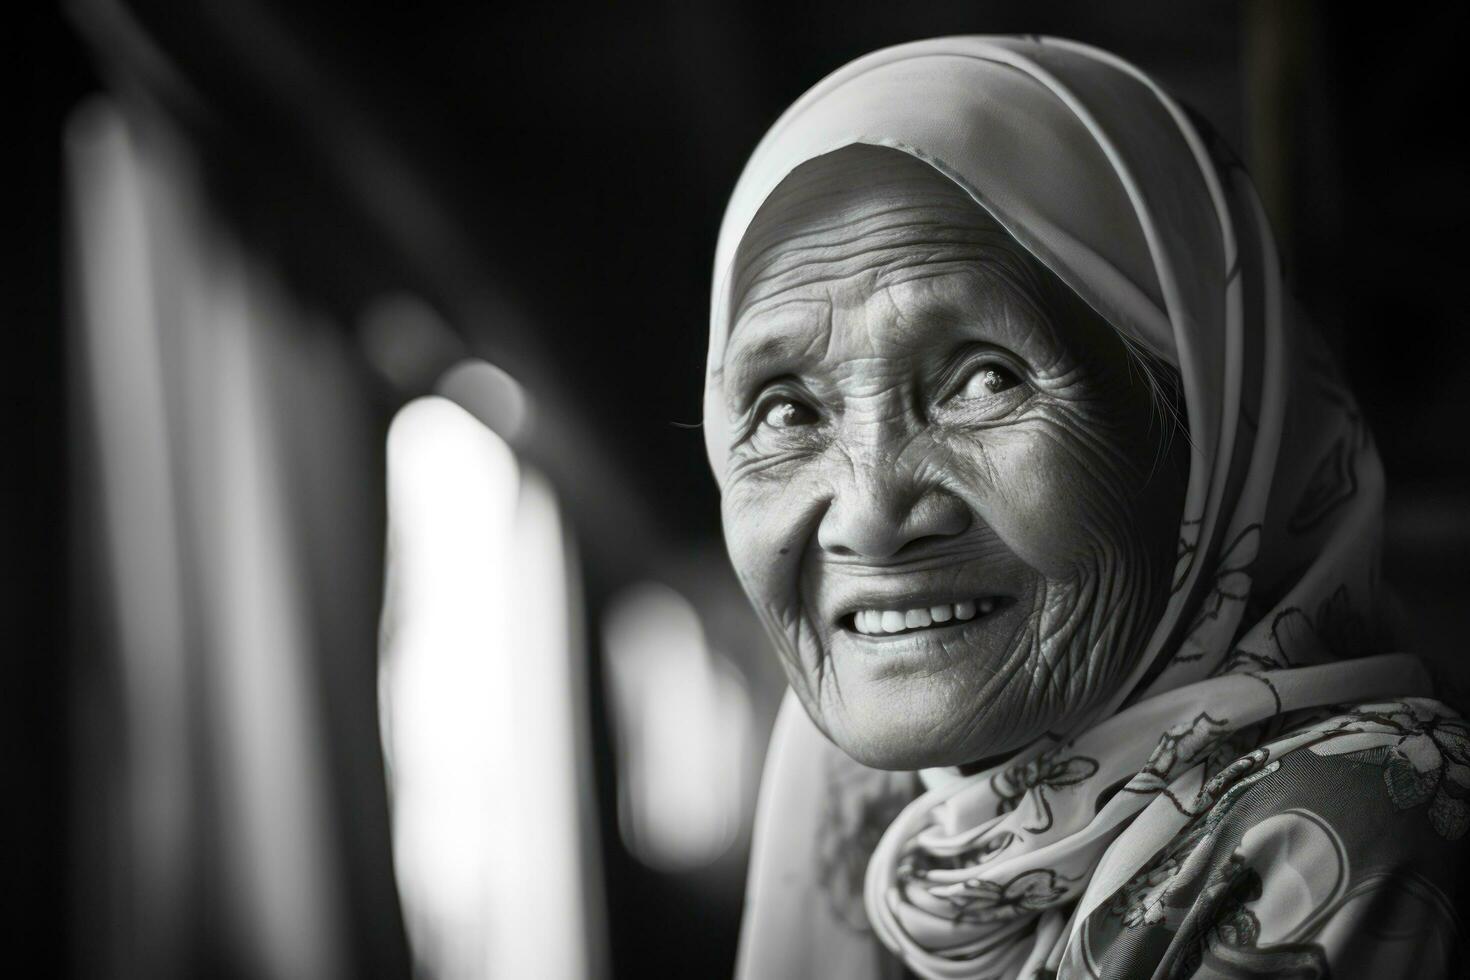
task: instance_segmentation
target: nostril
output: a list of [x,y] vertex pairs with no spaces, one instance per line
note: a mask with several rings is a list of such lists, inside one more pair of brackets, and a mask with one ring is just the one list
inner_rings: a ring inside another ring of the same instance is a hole
[[839,501],[827,514],[818,529],[817,537],[819,546],[830,555],[847,558],[887,559],[901,549],[905,542],[900,532],[900,524],[892,516],[875,507],[853,507],[850,501]]
[[908,541],[899,550],[893,557],[900,558],[908,557],[912,553],[924,551],[928,547],[940,544],[954,535],[947,533],[936,533],[921,536]]

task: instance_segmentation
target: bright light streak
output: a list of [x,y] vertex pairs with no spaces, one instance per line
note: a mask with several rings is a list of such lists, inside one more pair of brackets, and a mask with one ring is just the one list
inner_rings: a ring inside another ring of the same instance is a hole
[[726,852],[742,827],[753,751],[751,703],[744,678],[725,657],[707,646],[697,613],[683,597],[670,588],[646,583],[628,590],[609,607],[604,627],[607,675],[618,744],[620,829],[628,849],[649,866],[666,871],[690,870],[713,862]]
[[436,980],[500,977],[578,977],[599,974],[602,963],[595,852],[590,843],[590,786],[585,769],[585,719],[574,590],[570,589],[561,524],[550,490],[534,476],[524,478],[506,443],[454,403],[432,396],[412,402],[395,419],[388,440],[389,552],[380,680],[384,742],[389,765],[396,870],[415,957]]

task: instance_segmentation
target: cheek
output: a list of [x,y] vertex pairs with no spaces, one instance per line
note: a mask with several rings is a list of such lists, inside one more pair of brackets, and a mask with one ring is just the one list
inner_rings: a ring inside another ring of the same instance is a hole
[[751,599],[766,610],[784,615],[791,613],[799,602],[797,582],[802,553],[814,529],[822,498],[808,467],[785,466],[778,472],[733,474],[722,494],[722,521],[730,560]]
[[796,466],[779,478],[734,477],[726,484],[722,500],[722,517],[728,552],[740,583],[763,625],[791,684],[807,705],[816,704],[822,645],[803,606],[800,579],[803,558],[824,504],[814,475]]
[[1104,463],[1096,449],[1062,423],[1049,420],[1030,420],[968,437],[970,445],[956,454],[962,492],[987,524],[1023,562],[1050,580],[1069,579],[1096,565],[1099,548],[1118,524],[1110,515],[1124,492],[1122,487],[1110,486],[1106,474],[1117,469]]

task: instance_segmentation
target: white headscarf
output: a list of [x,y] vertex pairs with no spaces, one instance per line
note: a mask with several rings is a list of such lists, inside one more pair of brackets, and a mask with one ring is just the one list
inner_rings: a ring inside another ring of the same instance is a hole
[[[958,184],[1125,337],[1179,368],[1187,408],[1192,458],[1171,599],[1134,671],[1089,722],[1060,740],[1033,744],[1003,765],[975,775],[925,773],[928,790],[892,821],[868,864],[863,898],[872,932],[921,977],[1027,976],[1057,966],[1077,942],[1077,925],[1239,778],[1302,743],[1281,735],[1281,718],[1299,709],[1430,692],[1420,662],[1402,655],[1360,656],[1385,650],[1378,565],[1383,485],[1379,460],[1353,401],[1314,336],[1295,325],[1283,293],[1275,244],[1247,174],[1141,71],[1096,48],[1050,38],[954,37],[901,45],[860,58],[817,84],[777,121],[748,162],[725,215],[716,252],[705,429],[711,464],[722,475],[729,443],[717,380],[730,326],[733,259],[750,222],[767,197],[794,167],[854,143],[892,147],[925,161]],[[887,969],[867,933],[832,916],[816,864],[819,824],[831,818],[830,748],[788,693],[771,745],[757,821],[739,970],[741,977],[874,977]]]

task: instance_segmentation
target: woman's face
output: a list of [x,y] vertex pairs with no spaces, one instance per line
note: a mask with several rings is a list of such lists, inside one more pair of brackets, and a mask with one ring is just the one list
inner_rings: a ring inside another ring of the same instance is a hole
[[806,164],[785,181],[757,216],[737,255],[736,313],[718,382],[732,431],[723,489],[723,523],[734,567],[777,644],[790,682],[818,727],[856,760],[885,769],[957,765],[1017,748],[1048,731],[1062,732],[1114,690],[1136,659],[1163,607],[1174,555],[1185,476],[1179,446],[1168,447],[1145,380],[1113,330],[1037,262],[959,188],[924,163],[890,149],[851,148]]

